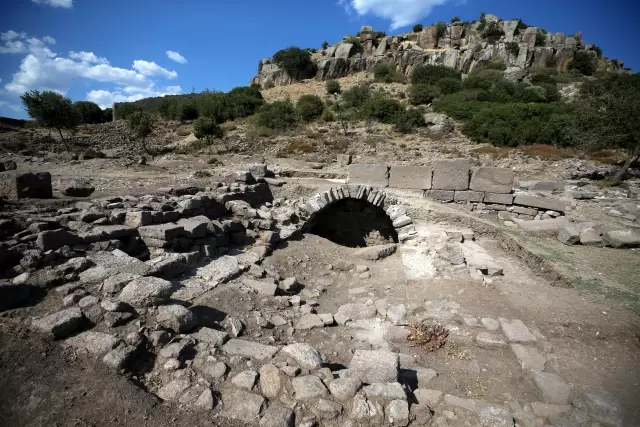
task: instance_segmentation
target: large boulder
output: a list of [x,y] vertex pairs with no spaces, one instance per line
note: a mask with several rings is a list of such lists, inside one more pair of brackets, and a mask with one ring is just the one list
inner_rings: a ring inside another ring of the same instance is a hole
[[66,184],[60,184],[60,188],[62,193],[67,196],[74,197],[88,197],[95,191],[95,187],[91,184],[89,180],[85,179],[75,179]]
[[172,286],[170,282],[166,280],[154,277],[140,277],[133,280],[128,284],[124,288],[120,294],[119,299],[134,307],[149,307],[162,304],[168,300],[172,290]]
[[52,197],[52,192],[51,175],[49,172],[29,173],[19,173],[11,171],[0,173],[0,198],[4,198],[10,200],[16,200],[24,198],[36,198],[47,199]]
[[616,230],[612,231],[608,231],[603,234],[602,239],[603,243],[607,246],[615,248],[631,248],[640,247],[640,234],[634,232],[630,230]]
[[170,305],[166,305],[158,307],[158,312],[156,316],[156,320],[159,325],[168,329],[172,330],[177,333],[184,333],[188,332],[197,326],[197,319],[192,311],[180,305],[174,304]]

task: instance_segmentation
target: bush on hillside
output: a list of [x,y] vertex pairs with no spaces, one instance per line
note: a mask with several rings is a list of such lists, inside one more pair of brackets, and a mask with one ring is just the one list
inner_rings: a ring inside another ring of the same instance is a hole
[[113,120],[113,112],[112,108],[105,108],[107,109],[103,110],[103,117],[102,121],[103,123],[112,122]]
[[316,71],[316,65],[311,59],[311,55],[309,51],[293,46],[280,50],[274,54],[273,59],[277,65],[284,69],[291,78],[298,80],[309,78],[315,75]]
[[461,80],[454,78],[450,77],[446,77],[438,80],[435,84],[440,89],[442,94],[450,94],[458,92],[462,89],[462,84]]
[[590,76],[594,74],[596,70],[596,66],[593,57],[585,51],[578,51],[568,65],[568,69],[571,71],[576,71],[583,75]]
[[193,125],[195,137],[199,139],[205,138],[208,142],[211,137],[217,138],[221,138],[223,134],[222,128],[210,117],[201,117],[194,121]]
[[423,25],[421,24],[415,24],[413,27],[413,31],[414,33],[421,32],[423,29]]
[[366,118],[376,120],[382,123],[393,124],[397,114],[405,110],[405,107],[397,101],[382,94],[377,93],[369,98],[362,106],[361,111],[362,115]]
[[503,73],[498,70],[490,70],[482,69],[484,70],[475,71],[469,74],[462,84],[464,89],[478,89],[489,90],[497,82],[504,80]]
[[432,85],[419,84],[415,84],[410,87],[409,92],[409,102],[413,105],[426,105],[431,103],[434,98],[438,97],[442,93],[439,87]]
[[404,133],[409,133],[417,127],[422,127],[426,126],[426,122],[424,116],[424,112],[419,109],[406,109],[397,114],[394,120],[394,129],[399,132]]
[[324,104],[318,96],[314,95],[303,95],[297,102],[296,107],[296,111],[301,119],[306,122],[310,122],[316,119],[321,116],[324,110]]
[[297,123],[297,117],[295,109],[291,101],[288,100],[284,101],[277,101],[265,104],[261,107],[256,115],[256,121],[258,125],[273,129],[284,129],[294,127]]
[[440,38],[441,38],[446,34],[447,28],[448,27],[446,23],[442,21],[438,21],[435,25],[436,27],[437,37]]
[[341,88],[340,83],[336,80],[328,80],[326,83],[326,92],[329,94],[340,94],[341,92]]
[[461,73],[454,69],[445,66],[425,65],[419,65],[413,68],[411,75],[411,84],[428,84],[433,85],[439,80],[446,77],[454,78],[460,80],[461,78]]
[[516,42],[508,42],[504,44],[507,51],[507,52],[514,56],[518,56],[520,48],[518,43]]
[[458,16],[454,16],[456,17],[453,17],[450,21],[452,24],[458,22],[462,21],[461,20]]
[[188,102],[181,105],[180,111],[180,115],[179,117],[180,121],[184,121],[193,120],[197,119],[199,114],[198,109],[195,103],[191,102]]
[[324,41],[321,46],[323,50],[324,50],[328,49],[329,45],[330,44],[326,41]]
[[324,109],[320,118],[323,122],[332,122],[336,119],[335,118],[332,112],[327,108],[325,109]]
[[92,102],[88,101],[77,101],[73,104],[73,108],[76,113],[80,123],[85,124],[95,124],[103,122],[103,112],[101,108],[96,104]]
[[544,32],[539,29],[536,34],[535,42],[535,46],[543,46],[545,45],[547,40],[547,36]]
[[360,84],[352,87],[342,92],[342,98],[344,102],[346,108],[358,108],[362,106],[371,96],[369,86]]
[[519,19],[517,24],[516,29],[514,33],[516,35],[520,34],[522,31],[526,30],[529,26],[520,19]]
[[406,77],[401,73],[399,73],[393,65],[385,63],[376,64],[373,70],[374,76],[374,81],[382,83],[391,83],[395,82],[400,83],[404,83]]
[[254,114],[258,109],[258,108],[264,104],[264,100],[259,89],[249,86],[234,87],[226,96],[226,102],[229,107],[229,114],[230,120],[247,117]]

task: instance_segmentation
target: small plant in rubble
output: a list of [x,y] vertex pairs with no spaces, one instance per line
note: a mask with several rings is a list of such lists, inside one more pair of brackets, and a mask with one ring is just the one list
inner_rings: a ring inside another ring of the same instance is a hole
[[410,324],[409,329],[410,333],[407,339],[410,342],[415,346],[419,346],[428,352],[433,352],[443,347],[446,343],[449,333],[447,329],[440,325],[427,325],[422,323]]

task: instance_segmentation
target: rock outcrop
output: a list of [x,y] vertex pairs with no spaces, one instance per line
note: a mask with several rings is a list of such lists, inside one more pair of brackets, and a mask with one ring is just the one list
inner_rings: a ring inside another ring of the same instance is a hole
[[[599,55],[599,50],[594,44],[585,44],[579,35],[567,37],[564,33],[549,33],[536,27],[524,27],[518,19],[503,21],[493,15],[486,15],[484,20],[471,23],[455,22],[438,31],[437,26],[430,26],[417,33],[411,32],[393,36],[383,36],[383,33],[373,32],[370,26],[363,26],[357,37],[360,43],[354,45],[352,40],[344,40],[320,51],[323,58],[316,60],[317,71],[316,80],[326,80],[340,78],[356,72],[371,71],[379,62],[394,65],[399,72],[409,75],[415,66],[425,64],[440,65],[456,69],[466,75],[481,63],[498,62],[504,63],[507,68],[509,79],[517,81],[539,69],[553,67],[565,72],[570,62],[578,51],[583,51],[592,56],[599,69],[622,70],[622,61],[608,59]],[[295,81],[270,58],[262,60],[259,73],[252,79],[251,84],[262,88],[287,85]]]

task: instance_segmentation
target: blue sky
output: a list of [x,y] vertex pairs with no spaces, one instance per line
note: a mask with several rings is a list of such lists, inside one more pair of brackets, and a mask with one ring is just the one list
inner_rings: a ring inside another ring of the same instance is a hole
[[228,90],[235,86],[247,85],[257,70],[258,60],[286,46],[317,47],[325,40],[334,43],[344,35],[356,33],[362,25],[371,25],[377,30],[400,34],[418,22],[428,24],[458,16],[463,20],[476,20],[481,11],[498,15],[503,19],[522,18],[527,24],[570,34],[582,29],[584,41],[598,43],[606,56],[623,60],[636,72],[640,69],[640,49],[634,33],[640,18],[639,7],[631,1],[567,0],[514,1],[510,0],[345,0],[306,1],[280,0],[268,2],[253,0],[113,0],[106,2],[94,0],[0,0],[0,116],[25,118],[18,96],[27,89],[56,90],[64,93],[74,101],[89,99],[105,107],[115,101],[131,100],[171,93],[185,93],[207,89]]

